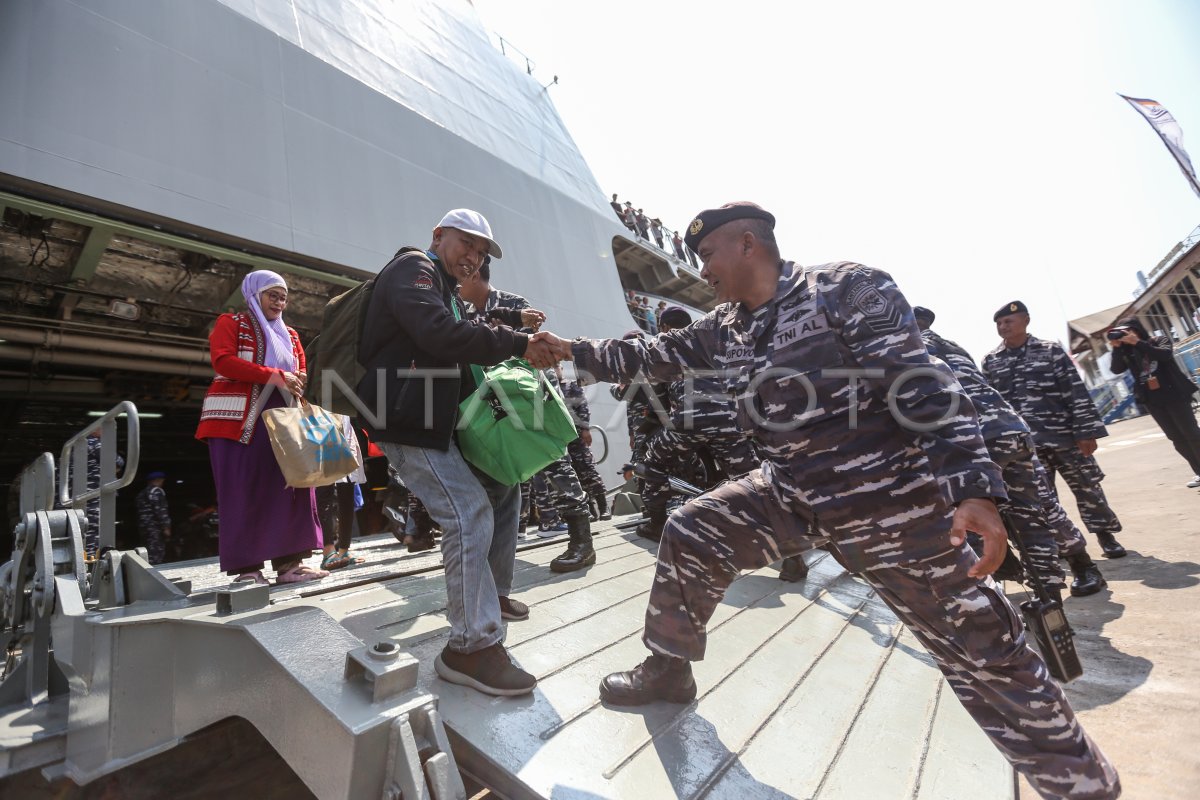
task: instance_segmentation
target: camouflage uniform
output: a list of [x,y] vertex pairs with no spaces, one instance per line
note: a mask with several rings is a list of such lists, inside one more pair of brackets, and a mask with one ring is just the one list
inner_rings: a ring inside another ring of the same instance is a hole
[[645,447],[645,463],[653,469],[644,482],[642,500],[648,508],[666,504],[671,493],[664,476],[670,474],[687,478],[682,473],[690,467],[697,468],[700,448],[707,448],[726,477],[740,477],[759,465],[752,441],[737,426],[736,409],[723,380],[710,376],[698,377],[690,376],[683,380],[671,382],[668,388],[670,413],[668,426],[653,432],[647,439]]
[[[582,487],[589,496],[605,495],[605,485],[596,468],[590,449],[580,437],[568,444],[568,454]],[[577,381],[563,381],[561,385],[561,393],[578,431],[586,430],[590,423],[590,410],[582,388]]]
[[985,444],[992,459],[1002,470],[1009,499],[997,504],[1026,553],[1032,568],[1047,588],[1060,591],[1065,583],[1055,531],[1048,521],[1043,503],[1045,480],[1044,471],[1037,459],[1028,426],[1007,401],[985,380],[968,353],[955,343],[940,336],[932,330],[924,330],[921,335],[929,353],[947,364],[974,405]]
[[739,427],[753,435],[764,460],[763,466],[696,499],[672,514],[664,532],[646,618],[645,643],[653,652],[693,660],[704,657],[706,622],[737,574],[831,540],[852,570],[859,572],[926,646],[969,713],[1017,769],[1046,797],[1109,798],[1120,795],[1117,774],[1084,732],[1040,657],[1026,645],[1022,621],[991,578],[971,579],[966,570],[977,560],[968,546],[950,547],[948,540],[956,505],[967,498],[1006,498],[1000,469],[988,457],[972,406],[946,366],[927,355],[909,305],[887,274],[849,263],[806,268],[783,262],[775,298],[753,312],[726,303],[689,327],[663,334],[650,342],[578,340],[571,350],[582,370],[609,381],[627,380],[642,370],[661,381],[679,379],[685,367],[726,369],[737,394]]
[[139,532],[147,548],[149,562],[155,565],[163,563],[166,559],[166,535],[171,528],[171,524],[165,491],[161,486],[147,484],[136,497],[136,504]]
[[[92,560],[99,554],[100,544],[100,512],[101,500],[99,496],[85,502],[85,511],[87,526],[84,535],[85,558]],[[86,439],[87,455],[87,489],[95,489],[101,485],[101,462],[100,458],[101,440],[99,436],[90,436]],[[125,463],[123,457],[118,454],[116,458],[116,471],[118,476],[122,473]]]
[[[534,503],[537,507],[543,525],[557,524],[559,520],[550,513],[552,511],[563,517],[578,513],[588,514],[588,498],[567,454],[536,473],[531,484]],[[542,372],[556,392],[562,393],[559,380],[553,369],[547,369]]]
[[1094,534],[1115,534],[1123,528],[1109,506],[1100,484],[1104,476],[1094,456],[1084,456],[1075,443],[1079,440],[1103,438],[1107,432],[1089,395],[1068,355],[1060,345],[1029,336],[1024,346],[1011,349],[1002,344],[983,358],[982,369],[984,376],[1021,415],[1030,426],[1040,459],[1047,473],[1049,490],[1056,495],[1054,480],[1056,472],[1061,472],[1076,498],[1084,525]]

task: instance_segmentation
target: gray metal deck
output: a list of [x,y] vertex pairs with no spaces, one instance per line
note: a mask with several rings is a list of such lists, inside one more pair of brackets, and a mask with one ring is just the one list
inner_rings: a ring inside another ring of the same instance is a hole
[[[356,542],[355,549],[369,561],[319,583],[272,590],[272,603],[318,605],[364,642],[390,638],[419,659],[419,687],[437,696],[461,768],[504,795],[555,798],[899,798],[988,800],[1015,796],[1012,770],[964,712],[925,653],[866,585],[852,578],[822,552],[807,554],[811,572],[806,584],[782,583],[770,567],[736,580],[711,623],[707,658],[694,666],[701,695],[689,706],[658,704],[635,710],[605,708],[597,699],[598,680],[611,671],[631,668],[647,654],[639,638],[655,560],[649,543],[606,523],[597,530],[598,564],[584,572],[558,576],[547,569],[562,544],[529,538],[520,544],[514,595],[531,606],[530,620],[508,624],[507,645],[517,662],[540,678],[537,690],[527,698],[498,699],[440,681],[431,666],[446,637],[444,587],[436,553],[408,555],[388,536]],[[214,564],[191,563],[162,570],[171,577],[188,577],[198,590],[224,583]],[[378,576],[416,570],[421,573],[379,581]]]

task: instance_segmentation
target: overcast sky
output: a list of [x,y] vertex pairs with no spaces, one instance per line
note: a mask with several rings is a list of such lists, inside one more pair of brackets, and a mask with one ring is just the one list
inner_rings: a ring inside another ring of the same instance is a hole
[[1065,0],[1053,2],[759,2],[550,2],[546,0],[474,0],[485,24],[531,56],[543,83],[560,76],[550,95],[601,186],[674,227],[684,227],[697,210],[733,200],[751,199],[775,213],[783,256],[805,263],[852,259],[890,272],[912,303],[931,307],[939,316],[934,328],[968,348],[977,359],[998,342],[990,317],[1008,300],[1023,299],[1031,308],[1034,335],[1065,341],[1065,321],[1132,300],[1137,270],[1149,271],[1200,222],[1200,203],[1161,141],[1141,116],[1115,93],[1155,99],[1175,115],[1195,164],[1200,165],[1200,4],[1191,0]]

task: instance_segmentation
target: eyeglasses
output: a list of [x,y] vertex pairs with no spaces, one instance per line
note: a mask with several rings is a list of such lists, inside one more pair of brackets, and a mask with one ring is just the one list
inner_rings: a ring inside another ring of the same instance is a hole
[[285,293],[268,291],[263,293],[263,296],[268,300],[275,303],[286,304],[288,300],[288,295]]

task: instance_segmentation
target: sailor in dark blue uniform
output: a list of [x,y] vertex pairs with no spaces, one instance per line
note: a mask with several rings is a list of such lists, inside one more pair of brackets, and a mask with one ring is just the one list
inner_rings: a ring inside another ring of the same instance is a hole
[[1034,337],[1026,333],[1030,318],[1024,302],[1013,301],[1000,308],[993,316],[1003,343],[983,358],[982,371],[988,382],[997,389],[1030,426],[1035,442],[1038,456],[1046,471],[1050,488],[1054,491],[1054,475],[1060,472],[1074,494],[1085,526],[1095,535],[1107,557],[1119,558],[1127,554],[1114,535],[1123,527],[1110,507],[1100,484],[1104,476],[1094,456],[1098,439],[1107,436],[1107,432],[1075,366],[1061,345]]

